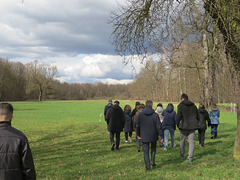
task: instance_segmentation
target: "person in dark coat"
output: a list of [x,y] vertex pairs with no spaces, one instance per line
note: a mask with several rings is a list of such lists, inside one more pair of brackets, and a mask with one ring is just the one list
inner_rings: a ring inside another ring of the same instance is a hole
[[208,113],[205,109],[205,108],[204,104],[200,103],[199,108],[199,123],[198,135],[199,145],[202,148],[204,148],[205,132],[207,128],[206,121],[208,122],[208,127],[212,126],[211,125],[211,121]]
[[[136,132],[136,124],[138,117],[138,115],[142,112],[145,107],[145,105],[144,104],[140,104],[138,107],[138,111],[136,113],[134,117],[133,128]],[[140,152],[141,143],[141,139],[138,138],[136,134],[137,148],[138,152]]]
[[105,120],[106,122],[106,116],[109,109],[113,106],[111,98],[110,100],[109,98],[108,103],[105,107],[104,110],[104,114]]
[[125,105],[124,109],[125,123],[124,127],[125,137],[125,142],[128,142],[128,134],[129,136],[129,142],[132,143],[132,138],[131,140],[132,136],[133,126],[133,122],[131,114],[131,106],[129,105]]
[[137,101],[135,104],[135,106],[132,112],[131,111],[131,115],[133,118],[138,110],[139,105],[140,107],[140,102]]
[[20,131],[12,127],[11,124],[13,117],[13,108],[11,104],[7,103],[1,103],[0,106],[0,156],[1,154],[0,161],[0,180],[25,180],[29,179],[34,180],[36,179],[36,175],[35,170],[32,154],[28,142],[27,137]]
[[180,132],[180,156],[183,160],[184,159],[185,149],[185,139],[188,138],[189,142],[189,149],[187,161],[190,162],[194,161],[193,160],[194,147],[195,141],[194,142],[195,135],[195,130],[198,129],[199,115],[198,110],[194,103],[188,100],[188,98],[187,94],[182,94],[181,98],[181,102],[178,106],[177,117],[177,126]]
[[177,118],[175,110],[174,112],[174,107],[172,103],[169,103],[167,107],[163,112],[162,115],[164,116],[162,126],[164,133],[164,146],[165,146],[164,150],[167,150],[168,148],[168,144],[169,132],[171,136],[171,143],[172,147],[176,147],[175,142],[175,133],[174,135],[176,128],[176,118]]
[[138,116],[137,122],[136,125],[136,133],[138,137],[138,138],[142,140],[142,145],[144,153],[144,159],[146,167],[146,171],[150,171],[149,148],[149,144],[151,144],[151,164],[152,166],[156,166],[155,162],[156,146],[157,141],[159,136],[161,137],[161,141],[163,142],[163,138],[162,129],[159,117],[157,113],[152,109],[153,105],[153,103],[150,99],[146,101],[146,106],[143,110]]
[[106,120],[108,124],[108,130],[110,133],[110,140],[112,147],[111,145],[111,150],[114,150],[115,143],[114,140],[114,136],[116,133],[116,149],[119,149],[120,139],[120,132],[124,130],[123,129],[125,121],[124,114],[122,109],[119,105],[119,101],[115,101],[113,106],[109,109],[106,116]]

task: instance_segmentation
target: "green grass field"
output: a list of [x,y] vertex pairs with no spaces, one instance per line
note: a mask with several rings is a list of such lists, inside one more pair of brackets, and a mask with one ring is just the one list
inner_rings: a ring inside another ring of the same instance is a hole
[[[221,109],[220,125],[218,129],[219,133],[219,138],[215,140],[210,139],[210,129],[206,131],[205,149],[200,149],[198,145],[196,132],[196,139],[194,157],[194,162],[191,164],[187,163],[179,158],[179,133],[176,129],[175,134],[177,147],[165,151],[161,148],[157,148],[156,163],[158,165],[149,172],[145,172],[145,165],[143,159],[143,152],[137,152],[136,141],[129,143],[124,143],[124,133],[121,134],[120,150],[111,151],[109,136],[104,118],[100,116],[107,101],[49,101],[41,103],[33,102],[13,102],[14,110],[14,117],[12,125],[23,132],[28,138],[34,158],[35,166],[37,174],[37,179],[47,179],[52,180],[56,179],[63,180],[86,179],[190,179],[239,179],[240,175],[240,162],[236,160],[232,157],[237,125],[236,115]],[[135,101],[119,101],[122,107],[128,103],[133,107]]]

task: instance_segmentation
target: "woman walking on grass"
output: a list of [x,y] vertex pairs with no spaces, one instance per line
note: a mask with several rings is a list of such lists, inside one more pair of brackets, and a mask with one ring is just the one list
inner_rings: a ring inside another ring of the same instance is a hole
[[214,103],[213,102],[211,109],[210,108],[209,113],[211,121],[211,139],[217,139],[217,132],[218,124],[219,124],[220,110],[216,107],[218,106]]
[[131,144],[132,140],[131,137],[132,139],[133,124],[131,113],[131,106],[129,105],[125,105],[124,109],[125,123],[124,127],[125,137],[125,142],[128,142],[128,134],[129,136],[129,141]]
[[199,109],[199,118],[200,116],[199,122],[198,137],[199,142],[199,146],[202,148],[204,148],[205,132],[207,128],[206,124],[206,120],[208,123],[208,127],[212,126],[211,125],[211,123],[208,112],[205,110],[205,106],[201,103],[200,102]]

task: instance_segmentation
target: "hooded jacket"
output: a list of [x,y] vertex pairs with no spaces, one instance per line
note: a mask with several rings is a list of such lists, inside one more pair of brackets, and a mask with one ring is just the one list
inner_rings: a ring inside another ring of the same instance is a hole
[[29,145],[26,136],[20,131],[16,129],[11,126],[11,122],[7,121],[2,121],[4,122],[0,122],[0,179],[3,180],[35,180],[36,178],[35,170],[34,166],[33,159]]
[[104,110],[104,114],[105,120],[106,122],[106,117],[108,110],[114,105],[112,103],[108,103],[105,107]]
[[165,129],[174,129],[175,131],[176,127],[176,121],[177,117],[176,113],[173,108],[172,106],[167,106],[167,108],[163,111],[162,115],[164,116],[162,127],[164,132]]
[[108,124],[108,131],[115,133],[115,132],[119,132],[123,131],[123,129],[125,121],[124,114],[122,108],[118,105],[113,105],[108,111],[106,116],[106,120]]
[[188,100],[184,100],[178,105],[177,118],[177,127],[181,130],[194,130],[198,129],[199,115],[198,110],[194,103]]
[[208,126],[212,125],[211,124],[211,123],[208,112],[204,109],[199,109],[199,129],[202,130],[206,130],[207,129],[206,120],[208,122]]
[[136,125],[136,134],[141,137],[142,142],[154,142],[158,140],[158,136],[160,136],[162,140],[163,136],[162,129],[159,117],[157,113],[150,107],[145,107],[141,113],[139,113]]
[[210,108],[209,113],[211,121],[211,124],[219,124],[220,110],[218,108],[214,108],[212,112]]

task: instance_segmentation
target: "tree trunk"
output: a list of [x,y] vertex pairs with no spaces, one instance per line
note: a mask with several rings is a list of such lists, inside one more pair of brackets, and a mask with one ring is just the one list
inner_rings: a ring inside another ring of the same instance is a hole
[[240,91],[240,72],[238,72],[236,79],[237,83],[236,84],[237,88],[236,86],[237,90],[236,92],[237,98],[236,97],[237,102],[237,132],[234,148],[233,155],[235,159],[240,160],[240,95],[239,97]]

